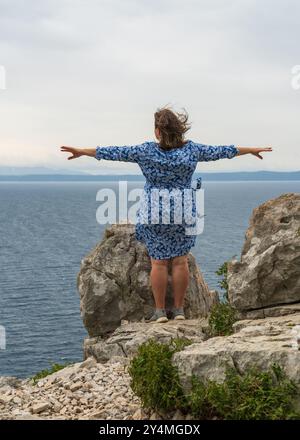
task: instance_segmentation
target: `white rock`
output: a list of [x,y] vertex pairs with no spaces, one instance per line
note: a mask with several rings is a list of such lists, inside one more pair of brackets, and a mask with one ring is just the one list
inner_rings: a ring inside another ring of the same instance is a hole
[[78,390],[83,387],[81,386],[83,385],[82,382],[75,382],[77,383],[72,383],[74,384],[70,385],[70,390],[73,392]]
[[50,406],[48,402],[39,402],[32,406],[32,412],[33,414],[37,414],[47,410]]
[[57,413],[58,411],[59,413],[62,408],[62,405],[58,403],[55,403],[53,406],[53,411]]
[[81,363],[79,368],[81,369],[85,368],[88,369],[95,367],[97,363],[94,357],[88,357],[86,360]]
[[139,420],[143,419],[143,416],[141,408],[138,408],[132,416],[132,419],[135,420]]
[[3,395],[1,396],[0,394],[0,403],[5,404],[5,405],[11,402],[13,398],[12,396],[8,395]]
[[292,346],[291,325],[300,324],[300,312],[295,314],[279,317],[240,321],[235,324],[236,333],[225,337],[214,337],[203,342],[190,345],[183,350],[174,354],[172,362],[178,369],[182,385],[187,392],[190,388],[190,379],[193,374],[204,381],[208,379],[221,382],[225,379],[226,365],[235,368],[240,372],[244,372],[255,365],[262,370],[269,370],[273,363],[279,364],[285,371],[288,377],[300,384],[300,351],[294,350]]

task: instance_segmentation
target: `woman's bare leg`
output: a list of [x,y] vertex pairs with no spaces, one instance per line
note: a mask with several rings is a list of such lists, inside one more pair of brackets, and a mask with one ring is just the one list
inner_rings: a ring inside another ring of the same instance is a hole
[[179,256],[172,259],[172,289],[174,301],[174,308],[182,308],[184,303],[184,299],[189,282],[189,271],[187,254],[183,256]]
[[151,284],[156,306],[157,309],[165,309],[165,300],[168,281],[168,260],[156,260],[151,257],[151,265],[152,265],[151,269],[150,278]]

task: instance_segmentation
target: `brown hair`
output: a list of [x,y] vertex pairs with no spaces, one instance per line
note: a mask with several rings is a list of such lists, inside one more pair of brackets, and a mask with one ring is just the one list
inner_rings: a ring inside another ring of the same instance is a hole
[[172,111],[169,107],[165,107],[157,110],[154,115],[155,123],[155,128],[159,129],[161,138],[159,144],[161,148],[168,150],[168,149],[179,148],[183,146],[186,142],[184,139],[184,134],[190,129],[190,125],[188,122],[188,115],[186,111],[183,113],[179,113]]

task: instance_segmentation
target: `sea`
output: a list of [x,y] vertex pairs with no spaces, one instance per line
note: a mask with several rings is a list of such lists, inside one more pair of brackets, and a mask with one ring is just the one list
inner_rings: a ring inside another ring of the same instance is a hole
[[[118,184],[114,182],[48,182],[13,181],[0,183],[0,337],[0,376],[16,376],[22,378],[31,376],[55,363],[80,362],[83,358],[83,339],[88,336],[81,319],[79,298],[76,283],[81,261],[102,238],[107,225],[99,224],[95,215],[100,203],[99,191],[109,187],[116,195],[116,204],[118,200]],[[300,192],[300,181],[209,181],[202,184],[204,196],[204,230],[197,238],[196,246],[192,250],[206,281],[211,289],[216,289],[222,294],[216,272],[224,262],[234,257],[239,259],[249,221],[253,208],[270,199],[289,192]]]

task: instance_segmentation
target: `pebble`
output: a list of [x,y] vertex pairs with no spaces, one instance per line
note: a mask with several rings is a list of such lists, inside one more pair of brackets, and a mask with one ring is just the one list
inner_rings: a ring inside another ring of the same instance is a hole
[[5,405],[9,403],[13,400],[13,397],[9,395],[3,395],[1,396],[0,394],[0,403],[4,404]]
[[81,382],[77,382],[71,385],[70,386],[70,390],[73,392],[78,390],[82,387],[82,383]]
[[39,402],[32,406],[32,412],[33,414],[37,414],[42,412],[48,409],[50,406],[48,402]]

